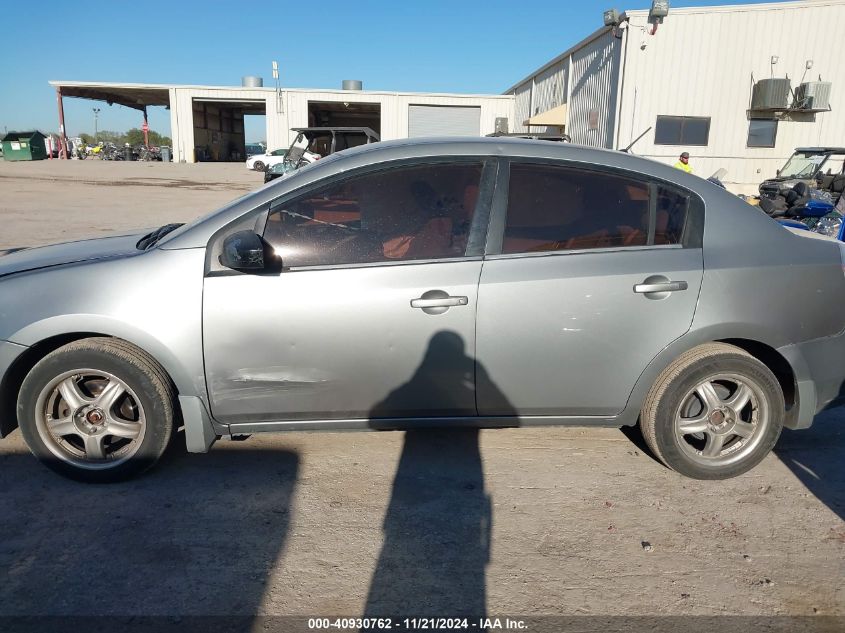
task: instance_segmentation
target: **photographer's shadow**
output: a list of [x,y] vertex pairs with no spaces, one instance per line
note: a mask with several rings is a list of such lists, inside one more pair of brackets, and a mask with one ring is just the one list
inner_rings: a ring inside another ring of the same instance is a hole
[[[365,612],[367,616],[479,617],[486,614],[486,567],[489,557],[492,522],[491,500],[485,490],[478,428],[449,428],[455,422],[444,420],[443,427],[407,430],[384,522],[384,542],[369,590]],[[387,417],[422,394],[458,408],[469,399],[475,400],[475,375],[484,371],[466,354],[463,339],[455,333],[443,331],[433,336],[423,360],[410,380],[392,392],[370,412],[373,426],[379,428],[378,419]]]

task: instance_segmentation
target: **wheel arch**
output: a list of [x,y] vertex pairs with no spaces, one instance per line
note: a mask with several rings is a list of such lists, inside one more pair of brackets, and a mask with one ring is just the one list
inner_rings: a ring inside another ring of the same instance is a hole
[[786,406],[786,416],[783,425],[788,428],[794,428],[800,404],[800,397],[797,385],[796,373],[787,359],[776,349],[762,342],[743,338],[729,338],[716,341],[732,345],[742,349],[761,362],[774,374],[780,384]]
[[109,329],[90,330],[52,333],[34,340],[31,336],[15,336],[16,341],[28,348],[13,363],[0,382],[0,437],[4,437],[17,427],[17,400],[19,391],[25,377],[40,360],[55,350],[69,343],[87,338],[102,337],[124,341],[144,352],[160,365],[173,385],[176,396],[174,406],[179,409],[182,395],[197,396],[195,387],[186,378],[185,371],[162,345],[139,344],[138,337],[119,335]]
[[761,362],[772,371],[781,386],[788,411],[783,425],[787,428],[797,428],[800,408],[805,405],[814,407],[814,403],[804,403],[800,397],[796,372],[790,361],[777,350],[783,343],[750,326],[747,328],[710,328],[696,332],[691,332],[675,341],[661,351],[649,364],[639,377],[630,396],[626,409],[620,417],[621,424],[631,426],[637,424],[642,406],[649,391],[661,373],[677,358],[690,350],[707,343],[720,342],[733,345],[747,352]]
[[82,339],[105,335],[95,332],[78,332],[57,335],[49,337],[30,346],[14,361],[0,381],[0,437],[6,437],[18,426],[17,419],[17,401],[20,388],[25,378],[36,364],[49,353],[67,344]]

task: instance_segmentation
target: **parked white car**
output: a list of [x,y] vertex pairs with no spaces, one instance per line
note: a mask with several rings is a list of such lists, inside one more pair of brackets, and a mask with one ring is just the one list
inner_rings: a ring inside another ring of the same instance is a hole
[[251,156],[246,160],[246,165],[247,169],[264,172],[270,166],[283,162],[287,149],[285,148],[282,148],[266,152],[262,154]]

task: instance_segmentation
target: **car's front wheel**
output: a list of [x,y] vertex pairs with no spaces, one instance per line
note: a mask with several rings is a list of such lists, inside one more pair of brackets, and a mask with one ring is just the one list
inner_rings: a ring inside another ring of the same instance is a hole
[[159,459],[169,442],[174,424],[174,393],[170,381],[159,365],[146,353],[123,341],[106,338],[90,338],[68,344],[47,355],[32,369],[23,382],[18,398],[18,420],[24,439],[35,456],[51,469],[73,479],[89,482],[110,482],[124,480],[148,469]]
[[256,161],[253,165],[253,170],[262,172],[266,170],[266,165],[261,161]]
[[777,378],[764,364],[740,348],[722,343],[712,343],[697,347],[680,356],[660,375],[647,396],[641,412],[640,425],[645,440],[649,447],[664,464],[684,475],[698,479],[723,479],[740,475],[757,465],[773,448],[782,430],[785,407],[783,393]]

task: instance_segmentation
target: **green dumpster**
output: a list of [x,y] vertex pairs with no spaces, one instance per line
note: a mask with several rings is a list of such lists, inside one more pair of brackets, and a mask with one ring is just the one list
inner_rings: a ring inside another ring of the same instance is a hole
[[45,143],[45,135],[37,131],[31,131],[27,132],[10,132],[3,137],[2,141],[3,157],[5,161],[39,160],[46,159],[47,155]]

